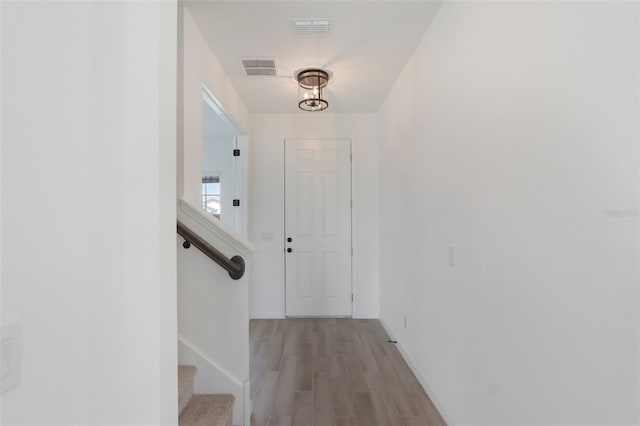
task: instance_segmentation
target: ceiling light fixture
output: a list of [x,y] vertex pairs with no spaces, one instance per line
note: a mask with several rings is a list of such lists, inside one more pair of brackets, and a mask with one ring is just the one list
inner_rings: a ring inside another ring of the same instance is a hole
[[311,69],[304,69],[298,72],[295,77],[298,82],[298,104],[299,108],[305,111],[321,111],[327,108],[329,104],[323,96],[330,77],[327,71],[320,69],[313,68]]

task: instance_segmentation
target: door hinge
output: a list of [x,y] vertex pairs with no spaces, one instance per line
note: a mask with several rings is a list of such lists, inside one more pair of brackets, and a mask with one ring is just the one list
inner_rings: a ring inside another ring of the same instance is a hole
[[233,206],[237,207],[240,206],[240,200],[238,199],[234,199],[233,202]]
[[350,154],[350,161],[351,163],[353,159],[353,155],[351,152]]
[[354,300],[354,296],[355,295],[351,294],[351,299],[352,303]]
[[239,157],[240,155],[240,149],[234,149],[233,152],[233,156],[235,157]]
[[351,255],[353,258],[353,254],[354,252],[353,247],[351,247]]

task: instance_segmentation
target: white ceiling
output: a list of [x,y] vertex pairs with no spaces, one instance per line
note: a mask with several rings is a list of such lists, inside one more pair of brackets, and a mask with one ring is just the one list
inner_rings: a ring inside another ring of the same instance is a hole
[[[328,88],[329,111],[342,113],[373,112],[377,111],[441,5],[441,1],[298,1],[189,1],[185,3],[212,50],[219,60],[250,112],[271,113],[302,112],[297,107],[297,86],[293,76],[295,71],[307,67],[323,67],[334,73]],[[238,59],[243,57],[276,57],[279,75],[270,77],[246,77]],[[292,18],[331,18],[333,30],[326,36],[294,36],[292,30]]]

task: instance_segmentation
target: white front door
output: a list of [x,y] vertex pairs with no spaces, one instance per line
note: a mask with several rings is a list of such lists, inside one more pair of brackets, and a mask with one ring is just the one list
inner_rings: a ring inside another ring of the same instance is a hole
[[351,144],[349,139],[322,140],[318,139],[286,139],[285,144],[285,248],[286,316],[352,316],[351,280]]

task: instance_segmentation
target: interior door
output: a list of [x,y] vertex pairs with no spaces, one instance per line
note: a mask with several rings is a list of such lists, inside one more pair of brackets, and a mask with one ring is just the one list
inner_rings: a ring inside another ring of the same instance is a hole
[[286,316],[352,316],[351,278],[351,144],[350,139],[286,139],[285,144],[285,250]]

